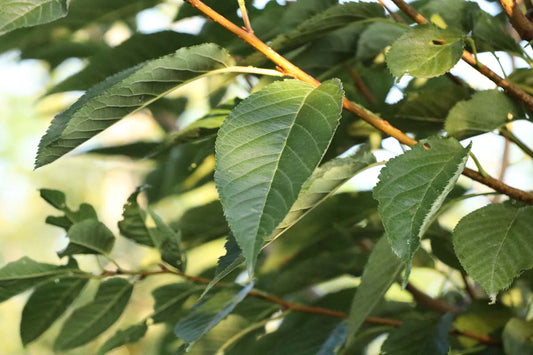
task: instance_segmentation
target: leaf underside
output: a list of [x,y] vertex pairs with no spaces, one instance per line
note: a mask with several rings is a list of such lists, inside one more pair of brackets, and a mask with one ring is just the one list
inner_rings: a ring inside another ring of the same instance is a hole
[[51,22],[63,17],[67,15],[67,5],[66,0],[3,0],[0,4],[0,35],[1,35],[19,28],[34,26]]
[[228,117],[220,129],[216,143],[216,164],[215,181],[228,222],[237,242],[243,251],[250,273],[254,268],[257,256],[265,239],[269,237],[288,212],[297,198],[302,186],[320,162],[335,132],[341,112],[342,89],[338,80],[331,80],[316,88],[308,84],[294,80],[287,80],[282,82],[277,82],[252,95],[239,104]]
[[65,154],[126,116],[139,110],[182,85],[188,82],[217,69],[228,67],[233,61],[226,51],[213,44],[205,44],[197,46],[181,48],[174,53],[139,65],[123,71],[109,78],[93,87],[68,109],[55,117],[46,133],[41,139],[35,165],[37,168],[52,162]]

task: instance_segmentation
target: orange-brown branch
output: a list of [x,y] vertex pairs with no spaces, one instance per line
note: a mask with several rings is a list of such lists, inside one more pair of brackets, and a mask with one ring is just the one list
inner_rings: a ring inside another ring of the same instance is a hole
[[[504,89],[507,93],[516,98],[525,104],[529,110],[533,111],[533,97],[531,96],[521,89],[507,80],[501,77],[486,66],[478,62],[472,53],[466,50],[462,53],[462,59],[483,75],[492,81],[498,86]],[[400,10],[410,17],[414,21],[419,24],[426,24],[430,22],[423,16],[419,13],[409,4],[402,0],[392,0]]]
[[533,39],[533,24],[526,16],[521,10],[517,4],[515,0],[501,0],[499,1],[507,16],[508,16],[512,26],[523,40],[530,41]]

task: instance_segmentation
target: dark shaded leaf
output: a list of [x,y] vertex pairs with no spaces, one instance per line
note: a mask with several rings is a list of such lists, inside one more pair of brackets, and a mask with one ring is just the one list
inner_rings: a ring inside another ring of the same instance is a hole
[[403,265],[400,260],[393,252],[387,238],[382,237],[375,246],[369,258],[364,270],[360,284],[353,299],[348,320],[347,343],[347,347],[351,346],[357,332],[367,317],[382,298],[403,269]]
[[36,288],[26,303],[22,312],[20,331],[21,339],[24,346],[37,338],[49,328],[67,309],[78,296],[89,280],[82,278],[77,279],[71,278],[63,278],[45,284]]
[[445,30],[439,29],[430,25],[419,25],[405,33],[394,42],[391,48],[386,55],[387,64],[391,72],[395,76],[400,77],[407,74],[417,77],[430,77],[442,75],[451,69],[459,60],[463,52],[463,41],[462,34],[450,29]]
[[67,267],[63,267],[55,265],[37,262],[27,257],[24,257],[16,261],[9,263],[0,269],[0,303],[18,294],[47,281],[65,276],[71,275],[77,270]]
[[118,331],[102,345],[98,351],[97,355],[103,355],[112,350],[123,345],[136,342],[140,340],[145,334],[148,329],[146,322],[141,322],[143,323],[133,325],[125,329]]
[[134,286],[124,279],[118,278],[112,278],[101,283],[93,300],[87,304],[76,309],[66,320],[54,344],[54,351],[60,351],[75,348],[84,344],[92,340],[103,332],[108,328],[120,317],[128,302]]
[[453,314],[447,314],[436,320],[408,320],[398,328],[390,333],[388,337],[383,344],[381,350],[381,354],[402,355],[422,354],[447,355],[449,350],[448,339],[449,332],[453,321]]
[[69,239],[69,243],[66,248],[58,253],[58,257],[62,257],[77,254],[94,254],[107,255],[112,250],[115,240],[113,233],[102,223],[96,220],[91,219],[87,219],[73,224],[69,229],[67,233],[67,238]]
[[515,277],[519,275],[521,271],[533,267],[533,250],[530,239],[533,232],[533,206],[519,207],[508,204],[491,204],[475,211],[462,218],[455,228],[453,233],[454,247],[458,258],[467,273],[483,287],[487,292],[494,299],[498,291],[507,288]]

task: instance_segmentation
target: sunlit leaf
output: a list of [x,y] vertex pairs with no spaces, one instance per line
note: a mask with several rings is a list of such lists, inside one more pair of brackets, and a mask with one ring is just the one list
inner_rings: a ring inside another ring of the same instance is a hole
[[463,52],[463,39],[461,33],[450,29],[445,30],[439,29],[430,25],[419,25],[407,32],[395,41],[386,55],[387,64],[391,72],[394,76],[400,77],[406,74],[418,77],[430,77],[442,75],[451,69],[459,60]]
[[29,27],[51,22],[63,17],[67,15],[67,4],[66,0],[3,0],[0,4],[0,36],[10,31],[23,27]]

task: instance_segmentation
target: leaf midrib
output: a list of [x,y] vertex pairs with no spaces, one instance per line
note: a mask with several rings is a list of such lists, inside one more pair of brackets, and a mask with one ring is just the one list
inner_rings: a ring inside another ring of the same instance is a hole
[[498,247],[496,254],[492,260],[492,264],[490,276],[490,289],[494,291],[494,284],[495,280],[494,279],[496,264],[499,258],[502,249],[505,242],[508,237],[513,226],[517,220],[518,216],[520,212],[520,209],[517,209],[514,216],[506,230],[499,246]]
[[[273,176],[269,183],[268,188],[265,195],[266,197],[264,200],[263,204],[259,218],[259,222],[254,233],[255,237],[258,234],[259,228],[262,223],[266,204],[269,198],[273,183],[277,174],[278,169],[281,158],[285,149],[287,145],[288,138],[290,137],[292,130],[300,113],[306,102],[310,94],[318,89],[312,88],[312,89],[302,97],[303,98],[298,108],[295,112],[295,115],[293,120],[289,127],[287,135],[285,137],[282,147],[278,156],[274,170]],[[262,243],[264,238],[269,236],[261,236],[261,240],[258,240],[258,237],[254,238],[253,246],[254,254],[258,243]]]
[[[10,25],[14,23],[28,14],[34,11],[38,8],[42,7],[45,5],[47,5],[53,1],[53,2],[57,2],[59,5],[59,1],[58,1],[49,0],[44,3],[38,4],[34,4],[32,5],[36,5],[27,11],[19,12],[20,16],[16,17],[15,17],[10,21],[7,22],[4,26],[0,26],[0,33],[1,35],[2,31]],[[41,18],[40,16],[39,19]]]

